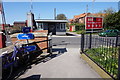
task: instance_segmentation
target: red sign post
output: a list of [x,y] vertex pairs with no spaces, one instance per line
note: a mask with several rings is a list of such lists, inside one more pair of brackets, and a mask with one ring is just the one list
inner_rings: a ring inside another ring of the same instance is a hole
[[85,29],[102,29],[103,27],[103,18],[101,17],[86,17],[85,22]]

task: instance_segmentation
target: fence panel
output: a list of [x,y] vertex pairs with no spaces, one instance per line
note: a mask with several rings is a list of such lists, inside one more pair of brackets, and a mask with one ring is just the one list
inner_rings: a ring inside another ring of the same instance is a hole
[[120,49],[118,45],[120,40],[119,41],[120,37],[119,36],[113,37],[101,37],[97,35],[94,35],[90,33],[91,34],[82,34],[81,37],[81,52],[88,56],[90,56],[88,57],[92,60],[99,66],[114,79],[116,79],[120,80],[120,60],[119,62],[120,58],[120,54],[119,56],[120,51],[119,51]]

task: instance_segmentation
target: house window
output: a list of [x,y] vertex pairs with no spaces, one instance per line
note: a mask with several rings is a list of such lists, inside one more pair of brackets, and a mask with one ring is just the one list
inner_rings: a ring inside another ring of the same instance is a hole
[[43,30],[43,23],[38,23],[38,29]]
[[66,30],[66,24],[64,22],[64,30]]
[[59,26],[57,26],[57,29],[59,29]]
[[60,29],[59,24],[58,22],[56,25],[56,29],[59,30]]
[[65,30],[65,28],[66,24],[64,23],[60,23],[60,28],[61,30]]

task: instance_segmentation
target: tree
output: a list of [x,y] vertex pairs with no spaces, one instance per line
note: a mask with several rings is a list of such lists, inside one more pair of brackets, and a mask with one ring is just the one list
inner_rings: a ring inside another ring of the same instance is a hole
[[57,16],[57,20],[66,20],[68,18],[64,15],[66,14],[58,14]]
[[81,30],[85,30],[85,24],[83,23],[76,23],[75,26],[75,30],[77,31]]
[[116,13],[108,14],[106,17],[105,15],[104,22],[104,28],[109,29],[116,29],[120,30],[120,11],[118,12],[114,12]]
[[104,12],[100,11],[97,13],[100,17],[104,17],[103,14],[103,13]]
[[115,13],[115,11],[112,7],[110,8],[109,8],[103,11],[103,13],[107,14],[111,14]]
[[104,14],[106,15],[102,17],[104,17],[104,23],[103,21],[104,27],[104,29],[116,29],[120,30],[120,11],[118,12],[114,11],[116,10],[112,8],[108,8],[108,9],[98,12],[98,14]]

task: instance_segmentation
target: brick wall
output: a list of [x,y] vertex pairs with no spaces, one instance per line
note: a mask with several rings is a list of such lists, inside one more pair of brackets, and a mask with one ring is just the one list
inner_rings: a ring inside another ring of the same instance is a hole
[[[31,42],[29,43],[34,42],[41,41],[49,39],[47,37],[47,33],[46,32],[48,31],[42,31],[44,30],[40,31],[36,31],[32,33],[35,34],[35,38],[28,41]],[[48,42],[47,41],[40,43],[37,43],[37,44],[41,50],[42,49],[49,47],[47,46],[48,44]],[[20,41],[25,43],[26,40],[19,40],[15,37],[12,37],[11,39],[14,44],[16,41]],[[47,48],[46,50],[43,50],[43,52],[47,52]],[[44,36],[43,34],[44,32]],[[36,33],[37,33],[37,34],[36,35]],[[17,34],[16,33],[16,35],[17,35]]]

